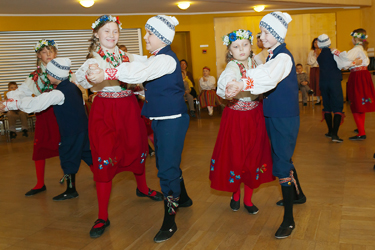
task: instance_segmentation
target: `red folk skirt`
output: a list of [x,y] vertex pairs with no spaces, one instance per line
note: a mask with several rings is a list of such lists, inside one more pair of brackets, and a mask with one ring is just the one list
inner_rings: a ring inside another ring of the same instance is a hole
[[223,111],[220,127],[211,162],[210,171],[211,188],[222,191],[233,192],[238,190],[242,182],[249,187],[253,189],[259,187],[260,184],[270,182],[274,180],[272,173],[272,164],[271,149],[269,139],[266,130],[262,104],[256,101],[248,102],[237,101],[237,104],[230,103]]
[[319,85],[319,74],[320,70],[319,67],[311,67],[310,70],[310,88],[315,92],[315,96],[321,96],[321,93]]
[[208,106],[217,106],[221,104],[220,98],[216,95],[216,91],[214,90],[202,90],[199,97],[200,100],[201,108],[204,108]]
[[101,182],[106,182],[111,181],[116,174],[125,171],[130,171],[136,174],[142,174],[145,170],[145,161],[148,154],[148,144],[145,124],[141,117],[140,109],[136,98],[131,91],[127,90],[120,92],[99,92],[93,102],[89,118],[89,135],[93,161],[93,166],[90,168],[94,175],[94,181]]
[[347,90],[348,98],[350,102],[350,105],[352,113],[356,113],[373,112],[375,111],[375,94],[374,87],[370,73],[367,69],[367,67],[357,67],[351,71],[348,81]]
[[44,160],[52,157],[59,156],[59,150],[60,136],[58,124],[54,112],[53,107],[49,107],[49,108],[41,112],[35,114],[36,116],[35,129],[34,142],[33,155],[32,159],[35,161],[40,160]]

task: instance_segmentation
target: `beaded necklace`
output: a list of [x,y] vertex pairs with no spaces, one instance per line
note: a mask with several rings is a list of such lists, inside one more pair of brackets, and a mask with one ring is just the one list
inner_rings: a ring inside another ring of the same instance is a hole
[[96,50],[96,51],[105,61],[109,63],[115,68],[121,64],[123,62],[129,62],[129,59],[127,55],[122,53],[121,50],[118,50],[118,54],[120,55],[116,55],[115,52],[111,53],[110,53],[106,50],[104,51],[101,47],[100,45],[99,45]]
[[[246,74],[246,70],[245,66],[241,63],[234,59],[230,60],[233,61],[238,65],[238,66],[240,70],[241,76],[241,78],[247,78]],[[254,68],[254,66],[252,61],[251,59],[247,62],[251,64],[249,68]]]
[[[39,65],[37,69],[28,76],[31,77],[35,84],[39,92],[42,93],[47,92],[53,89],[53,85],[50,82],[47,76],[47,74],[46,72],[42,72],[42,70]],[[39,79],[42,84],[40,85],[44,86],[41,88],[38,83],[38,81]]]

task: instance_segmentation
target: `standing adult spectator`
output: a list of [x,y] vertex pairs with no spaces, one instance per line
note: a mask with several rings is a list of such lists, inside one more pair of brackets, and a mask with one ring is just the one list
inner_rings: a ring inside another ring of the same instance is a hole
[[321,94],[319,86],[319,65],[317,61],[317,59],[320,54],[321,50],[318,46],[318,38],[314,38],[312,42],[311,49],[308,55],[307,63],[310,67],[310,86],[311,88],[314,92],[317,98],[316,106],[321,104],[321,100],[320,98]]

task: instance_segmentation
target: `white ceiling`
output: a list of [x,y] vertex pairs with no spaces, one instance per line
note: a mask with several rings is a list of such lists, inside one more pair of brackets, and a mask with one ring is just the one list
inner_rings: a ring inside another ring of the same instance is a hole
[[185,11],[180,10],[176,5],[178,1],[162,0],[95,0],[95,4],[90,8],[84,8],[80,5],[78,0],[0,0],[0,15],[90,15],[113,14],[119,14],[123,15],[130,14],[181,14],[198,13],[221,12],[230,12],[251,11],[253,6],[260,4],[267,5],[266,10],[272,10],[281,9],[285,10],[310,8],[349,7],[338,4],[334,5],[329,5],[310,3],[290,3],[274,1],[261,1],[239,0],[191,0],[192,3],[189,9]]

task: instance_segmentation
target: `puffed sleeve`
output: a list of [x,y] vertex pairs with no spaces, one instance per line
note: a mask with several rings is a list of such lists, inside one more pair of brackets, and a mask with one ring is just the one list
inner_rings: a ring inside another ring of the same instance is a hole
[[83,87],[83,88],[88,89],[94,86],[87,81],[86,77],[86,73],[89,68],[89,65],[92,64],[99,64],[97,60],[93,58],[89,58],[91,59],[86,60],[86,62],[77,70],[75,74],[77,83]]
[[269,91],[276,87],[278,83],[288,76],[290,73],[293,65],[290,55],[283,53],[279,53],[275,58],[256,68],[247,70],[247,79],[242,79],[244,82],[244,86],[243,91],[249,91],[253,94],[261,94]]
[[14,99],[9,93],[14,92],[14,91],[9,92],[8,95],[9,99],[4,104],[6,107],[5,111],[12,110],[20,110],[27,113],[40,112],[44,110],[53,105],[61,105],[64,103],[65,99],[64,95],[61,91],[57,90],[52,90],[54,91],[44,93],[36,97],[24,97],[20,99]]
[[226,67],[224,71],[221,74],[218,80],[217,85],[217,95],[225,99],[225,93],[226,87],[228,82],[230,82],[234,80],[239,80],[237,72],[239,67],[231,62],[229,62]]
[[173,73],[175,71],[177,64],[173,57],[166,55],[162,54],[148,58],[147,61],[142,62],[138,61],[134,61],[130,63],[123,63],[114,69],[105,69],[105,80],[119,80],[127,83],[134,84],[152,80],[156,79],[165,75]]

